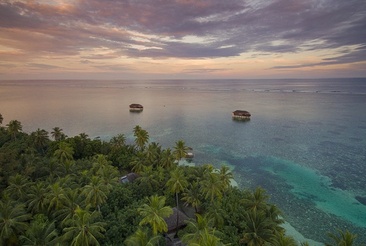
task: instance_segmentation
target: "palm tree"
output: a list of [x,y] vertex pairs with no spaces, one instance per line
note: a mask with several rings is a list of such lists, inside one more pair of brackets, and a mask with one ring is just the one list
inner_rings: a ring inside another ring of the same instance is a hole
[[223,214],[224,216],[225,212],[222,208],[222,206],[219,202],[215,201],[212,203],[211,203],[207,210],[207,216],[212,219],[213,222],[213,226],[218,229],[221,229],[224,225],[224,219]]
[[47,194],[47,198],[49,201],[48,211],[51,211],[60,209],[65,201],[66,198],[65,191],[58,181],[57,183],[51,184],[50,183],[48,191],[49,190]]
[[104,183],[104,185],[106,185],[108,189],[112,189],[113,185],[117,183],[118,182],[119,172],[117,168],[111,165],[107,165],[103,168],[101,168],[97,171],[96,175],[100,176],[102,179]]
[[265,216],[264,212],[255,210],[251,210],[247,212],[245,222],[246,225],[241,242],[247,245],[258,246],[262,246],[271,241],[275,232],[276,224],[269,219]]
[[30,187],[30,190],[28,195],[28,199],[27,204],[28,202],[28,209],[34,213],[45,213],[47,210],[49,204],[48,202],[47,195],[47,191],[45,183],[43,182],[38,181]]
[[271,241],[271,246],[296,246],[298,245],[296,241],[293,237],[289,236],[287,236],[283,233],[276,233],[274,237]]
[[165,202],[166,198],[162,196],[153,195],[148,198],[148,202],[147,204],[143,204],[138,210],[139,214],[143,217],[139,224],[141,226],[147,224],[151,226],[153,233],[154,237],[155,236],[160,232],[167,232],[168,228],[164,218],[169,217],[173,212],[172,208],[168,206],[165,206]]
[[93,169],[92,167],[93,174],[96,174],[99,170],[104,169],[106,166],[110,165],[111,162],[107,160],[106,156],[102,154],[98,154],[94,156],[93,165]]
[[42,152],[44,152],[44,148],[49,140],[48,133],[46,130],[38,128],[35,132],[31,133],[31,135],[33,139],[35,148],[38,150],[42,150]]
[[[166,187],[170,187],[170,191],[173,193],[175,193],[176,202],[176,206],[179,211],[179,199],[178,194],[182,192],[187,188],[189,184],[187,179],[185,176],[184,171],[182,168],[178,167],[176,169],[171,172],[170,173],[170,179],[167,181],[166,186]],[[176,226],[177,230],[176,233],[178,232],[179,214],[180,213],[177,213]]]
[[161,188],[165,185],[168,172],[167,171],[167,170],[162,167],[158,166],[158,167],[154,169],[154,176],[156,177],[154,177],[159,183],[159,188]]
[[[213,220],[208,218],[207,216],[203,216],[199,214],[196,214],[196,220],[192,219],[188,220],[187,222],[186,233],[182,236],[182,241],[188,244],[189,245],[200,245],[205,241],[204,238],[209,239],[207,238],[209,234],[210,235],[209,237],[214,237],[218,240],[219,240],[216,236],[221,233],[220,232],[215,230],[212,226],[213,226]],[[213,245],[219,245],[217,244],[210,244]]]
[[145,147],[146,144],[149,140],[149,135],[147,131],[142,129],[139,133],[138,137],[137,135],[136,143],[138,147],[139,145],[140,150],[142,151]]
[[126,142],[126,138],[124,134],[118,134],[118,135],[113,137],[110,141],[111,144],[113,148],[118,149],[124,146]]
[[203,165],[198,167],[193,170],[194,172],[194,174],[193,175],[196,181],[200,181],[204,179],[205,179],[206,176],[214,171],[214,167],[210,164],[205,164]]
[[182,199],[184,201],[185,201],[184,205],[186,206],[190,205],[195,208],[195,211],[197,214],[198,210],[198,206],[201,205],[202,201],[201,202],[200,187],[198,183],[199,182],[193,182],[186,190],[183,194]]
[[158,174],[155,170],[154,171],[152,166],[145,166],[141,172],[139,172],[139,177],[137,180],[138,183],[144,187],[151,190],[151,191],[156,190],[160,188],[159,185],[160,184],[157,176],[156,175]]
[[132,167],[132,171],[136,172],[137,173],[141,173],[147,165],[147,161],[146,158],[145,153],[141,152],[138,152],[132,159],[131,163],[130,164]]
[[139,133],[140,130],[141,132],[142,128],[138,125],[136,125],[133,130],[133,133],[135,137],[137,137]]
[[205,228],[200,234],[199,238],[192,240],[189,241],[189,245],[192,246],[224,246],[224,244],[222,243],[220,238],[215,235],[215,230],[210,231],[209,229]]
[[24,153],[21,154],[21,159],[24,164],[23,167],[24,167],[23,174],[23,175],[27,176],[31,176],[37,168],[36,166],[40,164],[41,164],[41,167],[39,168],[43,169],[43,165],[42,161],[41,156],[39,156],[35,148],[29,146],[25,149]]
[[211,202],[213,202],[215,198],[221,199],[223,195],[223,190],[222,185],[219,179],[219,177],[217,173],[209,172],[211,173],[207,173],[204,175],[204,179],[201,182],[201,191],[205,194],[205,198],[208,199],[209,198]]
[[30,214],[25,213],[24,205],[14,202],[7,198],[0,200],[0,245],[7,245],[7,241],[17,241],[17,236],[23,233],[28,227],[27,219],[28,221],[30,218]]
[[188,152],[189,148],[186,146],[184,141],[182,140],[180,140],[175,143],[176,144],[174,148],[173,154],[176,160],[178,161],[182,159],[183,158],[185,158]]
[[80,133],[79,135],[74,137],[73,140],[74,156],[78,158],[81,158],[87,156],[87,155],[91,156],[94,154],[90,153],[91,149],[88,149],[86,148],[91,146],[89,145],[91,141],[89,137],[86,133]]
[[187,188],[189,184],[187,179],[185,176],[184,171],[181,167],[177,167],[176,169],[170,172],[170,179],[167,181],[166,186],[166,187],[170,187],[170,191],[173,193],[175,193],[176,203],[177,209],[179,206],[179,199],[178,194],[182,192]]
[[87,245],[99,245],[98,238],[103,238],[103,232],[105,232],[104,225],[106,224],[99,221],[100,213],[95,211],[91,213],[78,207],[77,206],[74,216],[65,222],[66,227],[62,230],[66,233],[62,236],[66,242],[72,242],[68,245],[74,246]]
[[140,126],[136,125],[134,129],[135,143],[139,148],[142,151],[144,148],[149,139],[149,135],[147,131],[141,128]]
[[22,127],[21,122],[20,122],[17,120],[12,120],[5,126],[9,127],[7,129],[8,131],[11,135],[14,140],[16,140],[16,135],[20,132],[22,131]]
[[53,155],[64,167],[66,174],[70,174],[70,170],[74,163],[73,160],[73,156],[74,152],[73,148],[67,143],[65,142],[61,142],[60,141],[59,146],[57,150],[56,149]]
[[163,150],[161,155],[161,159],[159,165],[160,166],[164,168],[169,169],[173,167],[174,165],[174,157],[172,153],[170,148],[166,148],[168,149]]
[[73,160],[73,156],[74,152],[73,148],[67,143],[65,142],[60,142],[57,151],[56,149],[53,155],[55,157],[62,163]]
[[59,141],[63,139],[65,136],[64,132],[63,134],[63,129],[62,129],[59,127],[55,127],[51,130],[53,130],[51,133],[51,135],[54,139],[55,141]]
[[16,174],[15,176],[10,176],[8,182],[9,184],[5,191],[11,198],[22,201],[25,199],[28,193],[30,182],[28,178],[20,174]]
[[231,180],[233,179],[233,175],[230,170],[230,168],[226,166],[222,166],[219,171],[218,176],[219,174],[219,179],[222,185],[224,190],[226,190],[231,184]]
[[95,209],[96,207],[100,213],[100,205],[104,203],[107,199],[107,196],[109,192],[108,187],[106,186],[101,178],[96,176],[93,176],[89,185],[84,186],[82,190],[82,194],[86,197],[86,203],[92,205]]
[[25,235],[20,236],[20,238],[23,243],[22,245],[27,246],[34,246],[32,245],[42,246],[55,245],[58,243],[59,239],[57,231],[55,228],[55,222],[49,222],[46,216],[42,214],[37,214],[34,218],[25,234]]
[[79,136],[82,141],[85,141],[89,139],[89,135],[85,133],[80,133]]
[[146,154],[146,158],[150,165],[152,165],[157,166],[155,165],[159,162],[161,151],[161,146],[155,142],[151,142],[153,143],[150,143],[145,151]]
[[273,204],[269,204],[266,209],[265,211],[266,217],[267,217],[273,221],[277,226],[276,227],[276,231],[281,231],[284,229],[279,225],[284,223],[284,221],[281,216],[282,214],[282,213],[279,208],[275,205]]
[[157,235],[155,236],[151,235],[151,231],[145,229],[139,228],[138,228],[136,232],[125,240],[125,244],[129,246],[153,246],[157,245],[160,239],[162,238],[161,235]]
[[53,158],[55,159],[50,159],[46,160],[46,162],[43,167],[44,170],[49,174],[49,178],[53,179],[55,175],[59,174],[61,172],[60,168],[60,164],[57,159]]
[[357,237],[357,235],[352,233],[347,230],[346,231],[338,230],[338,234],[328,233],[328,237],[332,239],[336,244],[338,246],[351,246],[353,245],[355,240]]
[[248,194],[248,197],[244,198],[242,201],[244,205],[247,209],[256,210],[265,210],[267,207],[267,201],[269,197],[264,189],[260,187],[257,187],[255,191],[253,191],[253,193]]
[[82,196],[81,198],[79,189],[71,189],[67,188],[66,190],[65,188],[65,199],[61,199],[62,204],[60,209],[55,212],[54,215],[57,219],[57,220],[62,222],[63,225],[67,220],[68,220],[74,216],[76,209],[81,203]]

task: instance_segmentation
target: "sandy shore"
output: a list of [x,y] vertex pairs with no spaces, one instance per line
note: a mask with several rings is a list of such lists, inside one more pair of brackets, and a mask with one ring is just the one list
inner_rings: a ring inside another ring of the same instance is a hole
[[302,234],[297,231],[292,225],[285,221],[286,222],[280,225],[286,230],[286,235],[291,236],[300,244],[300,243],[307,242],[312,246],[324,246],[324,244],[310,239],[305,238]]

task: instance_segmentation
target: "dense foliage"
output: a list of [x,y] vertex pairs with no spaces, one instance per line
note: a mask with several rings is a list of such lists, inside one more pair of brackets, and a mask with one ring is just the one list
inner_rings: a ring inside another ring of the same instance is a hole
[[[177,208],[189,216],[185,228],[169,231],[171,238],[178,237],[188,245],[301,245],[292,238],[284,234],[284,229],[280,226],[283,222],[279,209],[273,204],[269,204],[265,190],[258,188],[253,191],[231,187],[232,172],[226,167],[216,168],[207,164],[196,167],[178,165],[179,161],[187,154],[188,149],[183,140],[178,140],[173,148],[164,149],[157,143],[149,141],[149,133],[137,125],[133,130],[135,143],[128,145],[123,134],[114,137],[108,142],[90,138],[85,133],[72,137],[67,137],[58,126],[53,128],[51,133],[52,141],[47,130],[39,129],[29,134],[23,132],[21,123],[13,119],[6,126],[2,126],[3,118],[0,113],[0,186],[1,190],[0,213],[0,245],[166,245],[168,226],[165,219],[173,214],[173,208]],[[330,245],[352,245],[355,239],[353,233],[340,231],[329,235]],[[121,183],[119,178],[131,172],[137,173],[138,177],[134,182]]]

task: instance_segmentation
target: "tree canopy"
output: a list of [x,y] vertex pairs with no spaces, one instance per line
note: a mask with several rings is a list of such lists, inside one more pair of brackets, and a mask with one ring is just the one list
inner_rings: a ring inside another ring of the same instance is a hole
[[[287,235],[282,227],[282,214],[276,205],[269,202],[269,195],[263,188],[231,187],[231,181],[234,176],[228,167],[201,163],[195,167],[187,166],[180,166],[178,161],[186,156],[187,148],[183,140],[179,140],[173,148],[164,148],[156,142],[149,143],[149,133],[138,125],[133,129],[135,143],[128,145],[124,134],[120,134],[108,141],[97,139],[91,140],[85,132],[71,138],[66,136],[60,127],[52,128],[50,140],[47,130],[39,129],[29,134],[22,131],[21,122],[12,119],[6,126],[2,126],[3,118],[0,113],[0,245],[165,245],[169,237],[169,226],[181,229],[173,231],[175,235],[189,245],[300,245]],[[357,241],[356,235],[347,230],[331,234],[323,240],[330,245],[356,245]],[[173,207],[191,218],[181,224],[178,215],[172,219]],[[120,177],[133,173],[137,178],[134,182],[120,183]]]

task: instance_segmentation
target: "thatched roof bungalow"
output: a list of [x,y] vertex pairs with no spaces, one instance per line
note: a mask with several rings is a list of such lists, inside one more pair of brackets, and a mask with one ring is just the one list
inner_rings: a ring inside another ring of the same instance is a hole
[[119,179],[120,183],[128,183],[132,182],[139,177],[138,176],[136,173],[128,173],[128,174],[124,176]]
[[143,106],[140,104],[131,104],[129,105],[130,111],[135,112],[141,112],[143,110]]
[[248,111],[242,110],[237,110],[233,112],[232,111],[232,115],[233,119],[242,120],[249,120],[251,116],[251,115]]
[[185,157],[187,159],[192,159],[194,157],[193,148],[189,147],[187,149],[188,151]]
[[175,207],[173,209],[173,214],[168,217],[164,219],[167,224],[168,228],[168,230],[166,234],[165,235],[166,242],[166,246],[184,246],[187,244],[184,244],[176,234],[177,234],[177,230],[183,229],[187,224],[187,222],[189,218],[186,214]]
[[[174,207],[173,210],[173,214],[168,217],[164,219],[167,224],[168,228],[168,230],[167,234],[169,234],[176,231],[178,228],[178,230],[182,228],[187,225],[186,220],[188,220],[188,217],[181,211]],[[177,225],[177,221],[178,219],[178,223]]]
[[194,157],[194,153],[192,152],[187,152],[186,156],[184,157],[187,159],[192,159]]

